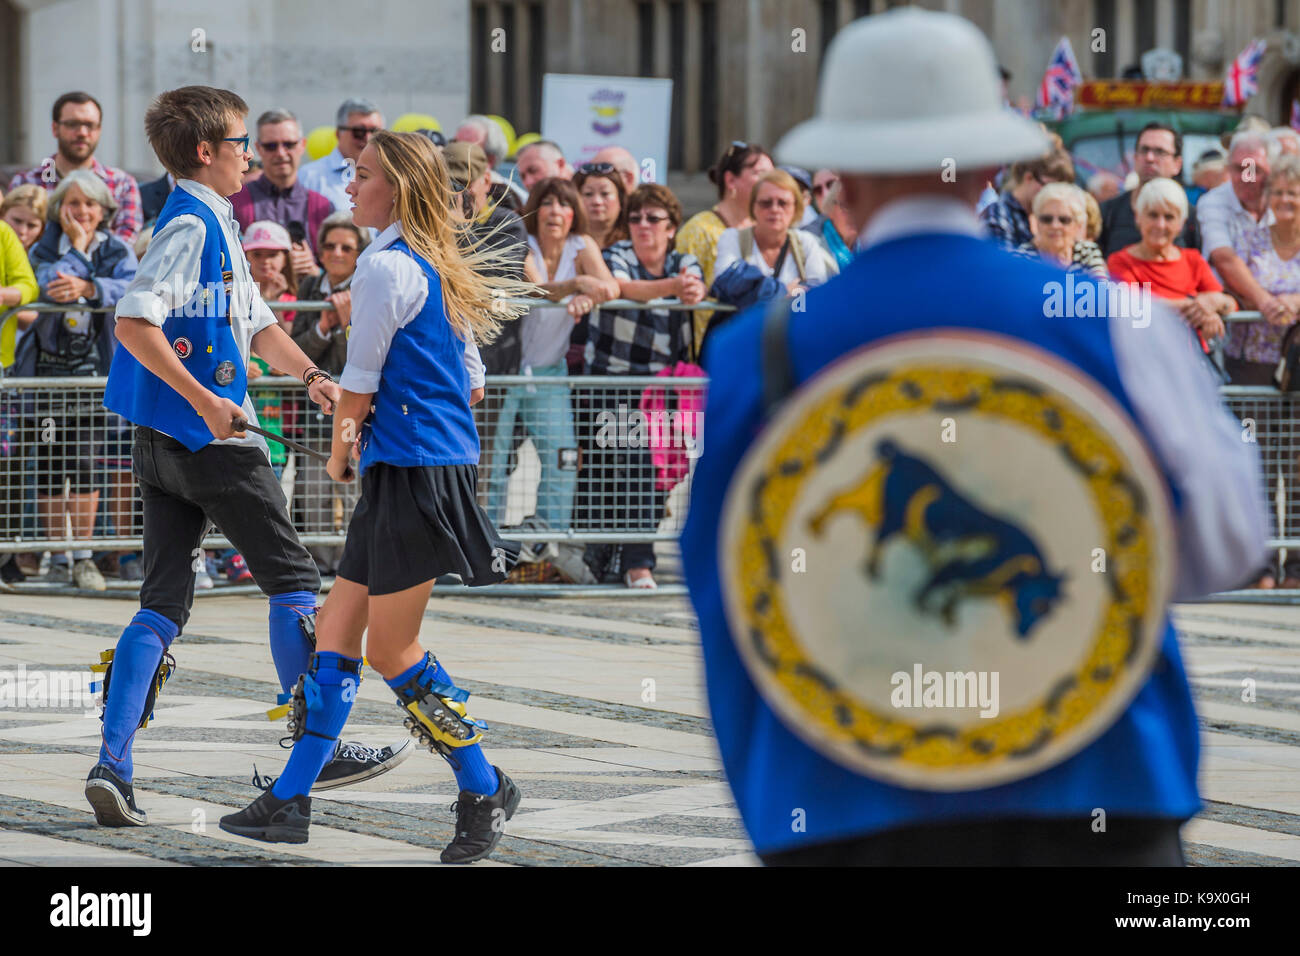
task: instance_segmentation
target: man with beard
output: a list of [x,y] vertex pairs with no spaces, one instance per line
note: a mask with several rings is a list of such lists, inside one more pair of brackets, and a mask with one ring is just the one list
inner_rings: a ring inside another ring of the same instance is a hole
[[16,174],[9,183],[9,191],[24,183],[40,185],[52,192],[64,176],[76,169],[90,169],[106,183],[119,208],[110,225],[111,232],[131,245],[141,229],[141,199],[136,179],[122,170],[104,165],[93,157],[101,136],[102,110],[97,100],[88,93],[76,91],[63,94],[56,100],[52,112],[52,131],[57,143],[57,152],[34,167]]

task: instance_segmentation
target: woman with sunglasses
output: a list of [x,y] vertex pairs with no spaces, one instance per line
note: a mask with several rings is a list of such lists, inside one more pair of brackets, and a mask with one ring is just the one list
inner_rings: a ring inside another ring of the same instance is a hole
[[[711,208],[688,219],[676,234],[675,245],[678,250],[694,256],[702,269],[706,288],[710,288],[717,273],[715,267],[718,239],[727,228],[741,228],[751,225],[750,200],[753,187],[761,177],[775,167],[770,156],[762,146],[734,140],[708,173],[710,181],[716,184],[719,200]],[[710,311],[698,311],[696,315],[695,344],[697,355],[705,331],[714,313]]]
[[[584,469],[579,476],[578,501],[591,503],[582,516],[593,523],[592,531],[619,528],[650,533],[657,530],[669,489],[659,487],[650,449],[630,440],[625,448],[596,440],[602,423],[617,418],[619,403],[635,407],[637,400],[621,389],[594,391],[583,418]],[[650,183],[640,185],[626,201],[631,238],[614,244],[603,255],[619,287],[619,298],[644,302],[674,297],[691,306],[701,301],[706,293],[702,270],[693,256],[673,248],[673,239],[682,217],[681,204],[667,186]],[[693,357],[690,311],[661,309],[603,310],[590,317],[590,333],[585,350],[584,373],[594,375],[655,375]],[[654,544],[647,542],[589,548],[590,562],[601,575],[615,577],[631,588],[650,589],[657,587],[652,574],[655,563]],[[587,488],[586,476],[595,476],[599,489]]]
[[718,239],[715,272],[720,275],[737,262],[743,261],[755,267],[765,276],[772,276],[791,295],[826,281],[833,273],[834,266],[822,252],[815,238],[806,231],[791,229],[803,214],[801,190],[793,177],[781,170],[774,170],[760,177],[751,194],[750,208],[754,223],[752,227],[725,230]]
[[1086,239],[1087,207],[1084,191],[1069,183],[1049,183],[1040,189],[1033,200],[1030,221],[1033,241],[1022,244],[1016,252],[1029,257],[1039,257],[1068,270],[1084,272],[1098,278],[1107,277],[1106,263],[1096,243]]

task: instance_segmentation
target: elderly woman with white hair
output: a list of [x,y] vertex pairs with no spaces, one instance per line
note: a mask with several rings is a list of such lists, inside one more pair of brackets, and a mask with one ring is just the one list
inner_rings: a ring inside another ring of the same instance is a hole
[[1159,177],[1149,181],[1139,193],[1134,207],[1141,240],[1111,254],[1106,264],[1117,281],[1149,285],[1154,296],[1169,301],[1197,333],[1203,348],[1208,349],[1207,342],[1224,334],[1222,316],[1238,308],[1235,300],[1226,294],[1204,258],[1195,249],[1181,248],[1175,244],[1188,215],[1186,193],[1180,184],[1171,179]]
[[1087,207],[1085,192],[1074,184],[1054,182],[1043,186],[1034,197],[1029,221],[1033,240],[1022,244],[1016,250],[1018,254],[1033,258],[1041,258],[1068,270],[1084,272],[1098,278],[1106,278],[1106,264],[1097,244],[1086,238],[1087,220]]
[[[107,185],[91,170],[75,170],[64,177],[50,198],[47,215],[50,223],[30,254],[43,301],[67,305],[66,311],[41,313],[17,347],[15,375],[45,377],[107,375],[115,342],[113,312],[85,312],[85,307],[114,307],[135,275],[138,263],[131,248],[109,230],[117,205]],[[65,538],[65,513],[71,517],[74,539],[85,540],[92,536],[99,504],[94,447],[108,438],[105,413],[89,390],[41,396],[29,408],[28,437],[39,450],[37,494],[40,513],[50,538]],[[105,590],[104,579],[92,561],[90,548],[73,550],[73,566],[62,563],[63,555],[54,555],[49,580],[92,590]],[[37,441],[45,422],[54,420],[53,443]],[[70,482],[70,493],[65,495],[65,482]]]

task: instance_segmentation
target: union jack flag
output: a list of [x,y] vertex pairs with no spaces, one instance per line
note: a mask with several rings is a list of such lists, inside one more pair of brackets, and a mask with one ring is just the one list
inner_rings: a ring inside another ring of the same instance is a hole
[[1225,80],[1224,104],[1231,106],[1243,105],[1257,90],[1257,76],[1259,67],[1266,45],[1264,40],[1254,40],[1238,55],[1229,68]]
[[1062,37],[1055,49],[1038,90],[1036,106],[1041,109],[1046,109],[1059,117],[1067,114],[1073,109],[1073,88],[1082,82],[1082,76],[1068,38]]

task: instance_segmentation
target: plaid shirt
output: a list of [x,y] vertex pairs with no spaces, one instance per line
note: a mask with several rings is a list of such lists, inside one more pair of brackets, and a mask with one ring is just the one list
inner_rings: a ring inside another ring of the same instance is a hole
[[[92,156],[90,169],[106,183],[118,206],[118,210],[110,226],[112,233],[131,245],[142,228],[141,198],[136,180],[132,176],[120,169],[105,166]],[[55,165],[55,156],[50,156],[40,165],[14,175],[9,184],[7,191],[24,184],[41,185],[50,193],[56,188],[59,179]],[[54,176],[45,176],[46,169],[53,171]]]
[[[585,353],[586,373],[591,374],[654,374],[688,357],[689,312],[682,310],[654,309],[629,310],[619,309],[602,309],[588,316],[589,330]],[[630,240],[623,240],[604,250],[603,255],[615,280],[659,280],[688,270],[703,279],[702,269],[694,256],[671,249],[666,253],[663,275],[652,275],[639,261]]]
[[1014,251],[1025,243],[1032,243],[1033,237],[1030,227],[1028,213],[1009,191],[985,208],[979,216],[989,238],[996,240],[1007,250]]

